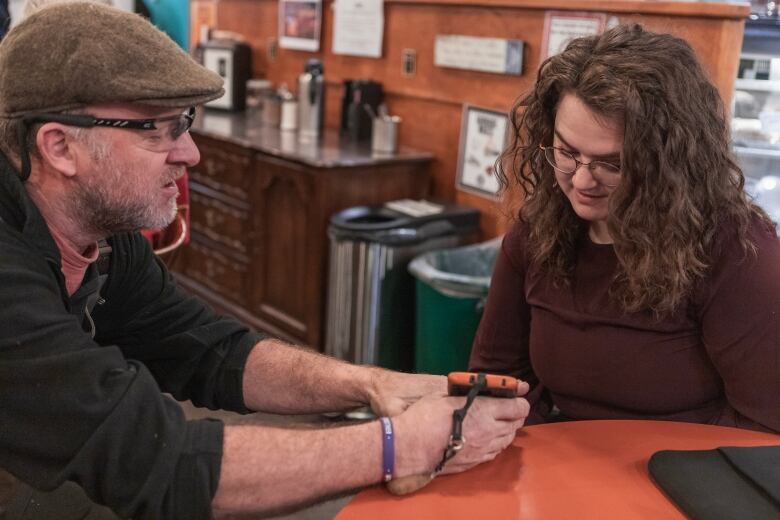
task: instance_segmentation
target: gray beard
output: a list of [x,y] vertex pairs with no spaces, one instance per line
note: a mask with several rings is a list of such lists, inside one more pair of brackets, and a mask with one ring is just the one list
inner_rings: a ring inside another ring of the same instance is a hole
[[[90,231],[100,236],[108,236],[119,233],[137,231],[143,229],[163,229],[175,219],[177,208],[176,198],[172,198],[167,211],[156,210],[147,203],[130,197],[119,197],[106,186],[107,182],[103,185],[88,184],[77,180],[73,196],[73,205],[74,215]],[[104,169],[105,175],[113,178],[119,175],[113,165],[106,164]]]
[[108,236],[119,233],[137,231],[143,229],[163,229],[174,220],[177,208],[175,198],[171,199],[169,211],[163,214],[157,214],[150,208],[145,206],[137,201],[127,199],[111,201],[101,190],[90,189],[80,184],[76,192],[75,209],[80,220],[93,232],[101,236]]

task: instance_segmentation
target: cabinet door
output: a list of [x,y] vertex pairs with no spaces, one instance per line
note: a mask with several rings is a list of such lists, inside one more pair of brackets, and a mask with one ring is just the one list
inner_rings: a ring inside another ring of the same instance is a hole
[[211,240],[236,252],[246,255],[249,250],[249,244],[252,234],[250,218],[251,206],[248,202],[234,200],[193,181],[190,185],[191,231],[204,235]]
[[197,233],[192,233],[190,244],[186,248],[183,269],[184,275],[225,299],[241,305],[247,305],[246,281],[248,277],[249,266],[246,258],[233,254],[225,254],[224,249]]
[[249,150],[233,144],[196,134],[192,134],[201,154],[201,161],[190,172],[190,178],[194,181],[213,190],[241,200],[247,200],[249,187],[251,179],[248,173],[251,160],[251,154]]
[[320,279],[319,258],[313,258],[311,247],[312,233],[320,226],[312,221],[313,189],[311,173],[302,166],[260,154],[255,157],[255,182],[252,199],[254,203],[253,224],[256,234],[250,246],[253,274],[250,295],[250,303],[253,313],[285,330],[301,342],[314,347],[318,347],[320,319],[318,313],[321,303],[316,281]]

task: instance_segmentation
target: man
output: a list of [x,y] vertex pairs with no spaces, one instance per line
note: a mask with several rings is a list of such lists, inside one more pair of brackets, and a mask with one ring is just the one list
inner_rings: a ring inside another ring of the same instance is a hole
[[[201,303],[180,293],[137,229],[163,227],[174,217],[177,179],[200,158],[188,131],[196,105],[222,95],[221,79],[196,64],[168,38],[139,17],[103,5],[74,3],[43,8],[14,28],[0,46],[0,145],[6,157],[0,161],[0,466],[35,488],[49,492],[65,483],[80,485],[89,497],[124,518],[209,518],[213,511],[270,510],[379,482],[385,472],[394,478],[429,473],[442,456],[450,431],[452,411],[465,401],[444,396],[444,379],[349,365],[247,330],[232,320],[218,318]],[[214,420],[186,421],[178,405],[160,391],[202,406],[246,412],[303,413],[338,410],[369,404],[379,415],[392,416],[393,436],[386,436],[378,421],[321,430],[290,431],[255,425],[226,426]],[[465,447],[444,467],[446,472],[461,471],[492,458],[509,444],[529,411],[526,400],[478,398],[464,422]],[[29,502],[26,517],[34,518],[40,499]],[[65,506],[55,516],[69,518]]]

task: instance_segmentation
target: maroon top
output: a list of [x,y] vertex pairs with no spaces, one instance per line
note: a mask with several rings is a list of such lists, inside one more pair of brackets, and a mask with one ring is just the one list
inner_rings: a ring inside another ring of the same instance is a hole
[[575,419],[659,419],[706,423],[780,432],[780,241],[773,231],[755,222],[748,234],[759,250],[756,257],[745,257],[734,233],[723,233],[714,249],[713,266],[708,276],[700,282],[690,301],[673,316],[657,321],[650,312],[625,314],[607,294],[618,263],[612,245],[598,245],[583,237],[578,253],[573,283],[567,288],[555,288],[526,257],[526,236],[523,225],[517,223],[505,238],[496,265],[485,311],[475,339],[469,369],[510,374],[530,382],[532,411],[527,424],[543,421],[552,403],[567,417]]

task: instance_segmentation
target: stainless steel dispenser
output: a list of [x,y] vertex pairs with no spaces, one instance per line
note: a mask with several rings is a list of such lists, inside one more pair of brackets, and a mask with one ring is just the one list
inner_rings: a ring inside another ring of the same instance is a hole
[[304,71],[299,77],[298,83],[299,107],[298,115],[299,119],[299,136],[303,139],[314,139],[320,135],[323,123],[325,95],[325,88],[322,63],[316,59],[310,59],[306,64]]
[[206,107],[234,111],[244,110],[246,105],[246,84],[251,76],[251,48],[246,43],[232,40],[210,40],[201,48],[203,63],[205,67],[221,76],[224,80],[225,94],[221,97],[206,103]]

